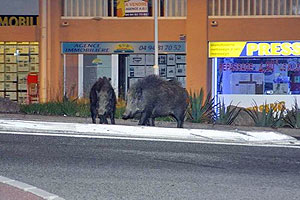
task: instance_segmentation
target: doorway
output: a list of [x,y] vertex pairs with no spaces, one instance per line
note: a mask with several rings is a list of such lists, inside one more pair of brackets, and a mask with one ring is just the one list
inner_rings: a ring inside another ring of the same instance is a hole
[[127,91],[127,72],[128,66],[127,68],[128,62],[128,58],[129,54],[119,54],[118,64],[119,76],[118,88],[119,90],[119,98],[125,100],[126,95]]

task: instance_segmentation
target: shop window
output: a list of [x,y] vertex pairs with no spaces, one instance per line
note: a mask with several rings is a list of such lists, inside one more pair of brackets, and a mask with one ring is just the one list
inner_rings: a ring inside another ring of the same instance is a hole
[[74,54],[67,54],[69,55],[65,55],[65,73],[65,78],[64,93],[65,97],[67,97],[71,99],[74,99],[78,97],[78,55]]
[[[0,42],[0,97],[4,97],[8,98],[13,101],[20,103],[28,103],[28,99],[30,92],[28,82],[28,78],[29,74],[35,74],[38,80],[39,68],[39,42]],[[35,95],[34,98],[31,98],[30,103],[37,103],[39,100],[37,95]],[[37,89],[37,87],[34,88]]]
[[259,95],[260,94],[273,95],[300,94],[300,58],[218,58],[216,63],[217,69],[217,94],[249,94],[253,95],[255,94]]
[[[169,80],[176,80],[180,83],[182,87],[186,87],[186,54],[159,54],[158,58],[159,70],[159,76],[164,79]],[[144,77],[154,73],[153,64],[154,66],[154,54],[130,54],[128,62],[128,83],[127,87],[129,88],[135,82]]]

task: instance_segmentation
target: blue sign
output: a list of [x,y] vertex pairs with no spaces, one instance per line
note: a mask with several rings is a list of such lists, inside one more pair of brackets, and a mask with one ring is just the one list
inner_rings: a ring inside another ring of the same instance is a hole
[[[127,42],[118,43],[100,42],[62,42],[62,53],[65,54],[102,54],[125,53],[154,53],[155,49],[153,42],[143,42],[139,43]],[[159,53],[186,53],[186,46],[185,42],[182,41],[178,42],[159,42]]]

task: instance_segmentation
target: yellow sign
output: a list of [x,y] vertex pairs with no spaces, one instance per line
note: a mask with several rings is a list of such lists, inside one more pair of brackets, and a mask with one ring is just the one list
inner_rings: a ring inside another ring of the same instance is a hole
[[210,43],[209,44],[209,57],[239,57],[241,54],[245,46],[246,42],[212,42]]
[[126,43],[123,43],[116,45],[114,49],[114,52],[134,52],[134,49],[132,45]]
[[92,64],[101,65],[102,64],[102,60],[99,58],[95,58],[92,62]]
[[274,42],[276,43],[248,43],[246,49],[247,47],[247,56],[252,56],[256,53],[260,56],[285,56],[296,55],[300,55],[300,42],[296,42],[292,43],[288,42],[280,43]]
[[117,17],[124,17],[125,15],[125,0],[117,0]]
[[273,42],[209,42],[209,57],[213,58],[222,57],[263,57],[272,56],[276,57],[293,56],[300,56],[300,42],[296,41],[277,41]]
[[38,25],[39,21],[39,17],[34,15],[25,16],[19,15],[10,16],[0,15],[0,26],[29,26]]

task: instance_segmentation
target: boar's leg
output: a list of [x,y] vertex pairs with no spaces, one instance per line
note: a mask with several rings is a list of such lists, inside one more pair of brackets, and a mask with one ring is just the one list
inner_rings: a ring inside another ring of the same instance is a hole
[[177,121],[177,128],[183,128],[183,119],[182,121],[181,119]]
[[149,123],[149,118],[151,115],[151,113],[149,112],[142,112],[141,115],[141,117],[139,121],[138,125],[147,125],[145,124]]
[[110,114],[110,118],[111,124],[115,124],[115,116],[113,112]]
[[184,114],[179,114],[181,115],[176,114],[178,115],[171,115],[176,119],[177,123],[177,128],[183,128],[184,116]]
[[156,118],[152,117],[150,119],[150,126],[155,126],[155,119]]
[[150,120],[149,118],[146,122],[146,126],[151,126],[150,121]]
[[150,119],[149,117],[147,121],[146,119],[145,125],[148,126],[155,126],[155,118],[151,117]]
[[105,117],[105,115],[99,115],[100,124],[108,124],[106,123],[107,121]]
[[102,114],[102,120],[104,124],[108,124],[107,117],[105,113],[103,116]]
[[91,113],[92,123],[96,124],[96,121],[97,113],[96,109],[92,108],[90,109]]

